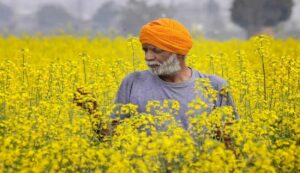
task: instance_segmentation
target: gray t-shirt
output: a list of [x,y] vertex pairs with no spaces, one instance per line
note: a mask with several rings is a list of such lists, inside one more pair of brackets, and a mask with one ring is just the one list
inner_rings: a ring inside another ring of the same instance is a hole
[[[232,106],[235,113],[235,118],[240,119],[236,111],[234,103],[230,93],[221,94],[221,89],[228,85],[226,81],[222,78],[214,75],[210,75],[204,74],[192,69],[192,77],[188,80],[181,83],[173,83],[164,81],[156,75],[152,74],[149,70],[136,72],[130,74],[123,80],[116,97],[115,103],[127,104],[130,103],[134,104],[138,106],[138,112],[146,112],[146,106],[148,101],[157,100],[161,102],[165,100],[175,100],[179,101],[180,105],[180,109],[178,113],[175,117],[176,120],[180,120],[184,128],[188,128],[188,116],[185,114],[188,110],[188,104],[192,102],[196,97],[199,98],[208,105],[209,105],[206,109],[202,109],[202,111],[211,112],[215,107],[226,106]],[[213,89],[217,91],[217,100],[212,102],[208,98],[204,96],[203,92],[199,91],[195,92],[195,86],[197,77],[199,79],[208,78]],[[198,114],[202,114],[199,111]]]

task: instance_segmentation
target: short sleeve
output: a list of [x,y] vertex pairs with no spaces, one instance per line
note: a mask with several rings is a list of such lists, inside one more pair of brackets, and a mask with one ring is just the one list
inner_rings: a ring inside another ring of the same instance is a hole
[[116,98],[114,102],[114,104],[116,104],[117,105],[111,114],[110,117],[114,119],[118,117],[121,119],[123,119],[127,117],[130,117],[130,115],[126,114],[115,113],[115,111],[120,109],[121,108],[123,104],[129,104],[130,102],[130,97],[132,89],[133,83],[133,76],[130,74],[122,81],[117,93]]
[[229,86],[227,81],[224,79],[220,77],[213,75],[212,76],[211,74],[210,79],[214,88],[218,91],[218,95],[217,100],[215,104],[216,107],[229,106],[231,106],[233,110],[233,113],[236,119],[240,119],[240,116],[238,115],[236,107],[232,96],[230,92],[231,91],[228,91]]
[[219,92],[218,100],[217,103],[219,107],[224,106],[231,106],[233,110],[234,115],[236,120],[240,119],[240,116],[238,115],[234,101],[230,92],[226,91],[222,91],[221,89],[221,92]]
[[118,104],[126,104],[130,103],[130,98],[133,82],[133,80],[132,75],[128,75],[122,82],[118,90],[115,101],[114,103],[116,104],[120,103]]

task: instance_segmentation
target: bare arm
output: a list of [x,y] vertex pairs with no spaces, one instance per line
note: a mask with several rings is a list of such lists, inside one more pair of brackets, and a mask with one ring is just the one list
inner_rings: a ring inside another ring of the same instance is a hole
[[82,88],[78,88],[76,92],[74,94],[73,102],[78,106],[82,108],[88,112],[91,116],[91,120],[94,124],[93,125],[94,130],[98,136],[101,141],[106,137],[109,136],[113,135],[118,124],[120,123],[119,120],[112,120],[112,121],[108,123],[105,121],[101,120],[101,118],[99,114],[99,107],[94,95],[91,93],[86,91]]

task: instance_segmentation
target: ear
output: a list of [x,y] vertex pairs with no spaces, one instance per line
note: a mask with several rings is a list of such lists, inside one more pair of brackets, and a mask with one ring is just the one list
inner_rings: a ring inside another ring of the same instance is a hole
[[185,55],[177,54],[178,59],[183,60],[184,62],[185,58]]

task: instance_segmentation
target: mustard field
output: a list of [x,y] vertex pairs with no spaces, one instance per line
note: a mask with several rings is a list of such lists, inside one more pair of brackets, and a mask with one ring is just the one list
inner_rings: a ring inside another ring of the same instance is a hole
[[[147,109],[155,109],[162,116],[153,116],[147,113],[138,114],[136,105],[113,105],[119,85],[126,75],[132,72],[147,69],[142,48],[137,38],[112,38],[101,37],[93,38],[69,36],[46,36],[39,35],[32,37],[26,36],[18,37],[0,37],[0,172],[145,172],[269,172],[300,172],[300,41],[292,39],[277,40],[267,36],[257,36],[247,41],[233,40],[222,42],[194,39],[193,47],[187,57],[187,62],[189,66],[203,73],[219,75],[227,80],[241,120],[232,119],[232,109],[228,107],[217,108],[209,115],[199,115],[192,111],[205,107],[200,99],[190,103],[190,127],[186,130],[175,120],[173,115],[179,109],[178,102],[167,100],[162,103],[155,101],[147,103]],[[112,114],[130,114],[131,118],[124,119],[113,131],[110,116]],[[85,108],[78,106],[74,101],[78,88],[88,94],[77,96]],[[105,136],[100,135],[98,127],[100,122],[109,133]],[[94,101],[98,103],[96,112],[90,114],[88,110]],[[229,136],[231,143],[229,147],[224,142]],[[222,132],[220,136],[216,136],[216,131]]]

